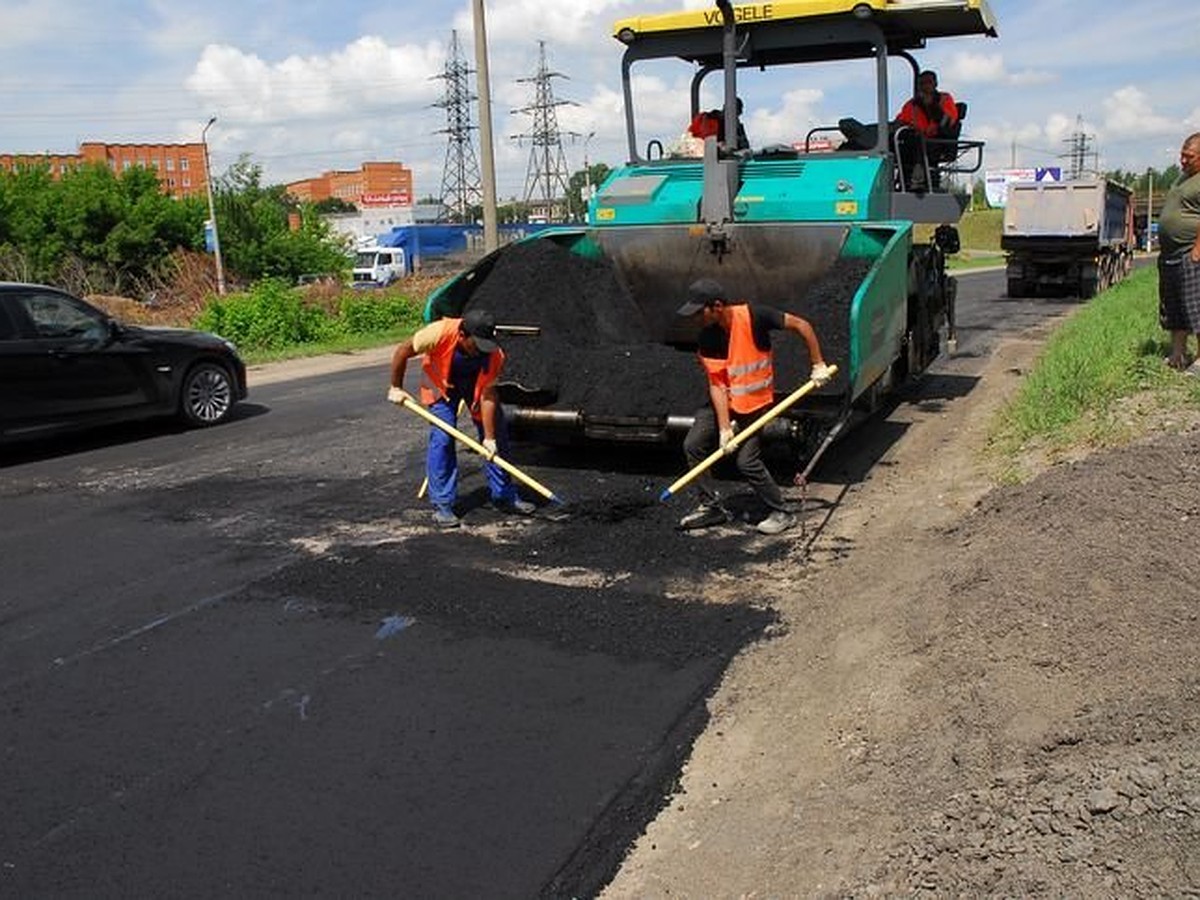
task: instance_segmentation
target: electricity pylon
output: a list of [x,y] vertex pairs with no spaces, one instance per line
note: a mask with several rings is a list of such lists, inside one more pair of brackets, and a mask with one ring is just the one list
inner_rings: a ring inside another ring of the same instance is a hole
[[470,77],[475,71],[469,68],[461,53],[456,31],[452,31],[448,57],[442,74],[434,77],[445,80],[444,99],[432,105],[446,110],[447,127],[434,133],[449,135],[441,188],[442,209],[438,220],[463,223],[473,221],[473,210],[482,204],[481,175],[472,137],[471,103],[477,99],[470,86]]
[[547,66],[544,41],[539,41],[539,64],[537,74],[530,78],[517,79],[519,83],[534,83],[534,102],[528,106],[514,110],[514,114],[528,115],[533,119],[530,130],[514,137],[519,141],[529,140],[531,147],[524,194],[525,204],[543,210],[547,220],[558,221],[566,217],[569,172],[562,144],[563,133],[558,128],[556,108],[565,105],[575,105],[571,101],[556,100],[553,93],[552,78],[567,76],[549,70]]

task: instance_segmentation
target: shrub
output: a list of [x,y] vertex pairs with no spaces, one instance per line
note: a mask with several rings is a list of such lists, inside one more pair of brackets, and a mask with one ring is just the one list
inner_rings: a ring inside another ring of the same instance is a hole
[[344,337],[416,329],[421,323],[421,303],[403,295],[374,292],[349,292],[333,298],[320,296],[290,286],[278,279],[266,279],[257,283],[247,292],[211,299],[195,322],[196,327],[217,333],[248,350],[278,350],[291,346],[329,342]]
[[347,334],[368,334],[393,330],[401,327],[415,329],[421,325],[421,306],[409,298],[395,294],[376,296],[355,293],[341,297],[337,308],[338,316],[343,321]]
[[297,292],[279,279],[264,279],[245,292],[211,300],[197,319],[196,327],[214,332],[248,349],[277,349],[291,345],[319,342],[331,339],[340,333],[337,322],[315,307],[305,304]]

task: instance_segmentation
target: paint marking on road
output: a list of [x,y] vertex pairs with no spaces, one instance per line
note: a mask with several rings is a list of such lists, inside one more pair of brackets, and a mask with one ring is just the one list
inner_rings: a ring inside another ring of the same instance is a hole
[[376,632],[374,636],[376,640],[382,641],[394,636],[405,630],[415,623],[415,618],[394,614],[385,618]]
[[[245,590],[245,584],[208,596],[177,611],[161,615],[121,635],[94,645],[77,653],[55,657],[48,668],[22,674],[0,684],[0,692],[4,692],[33,680],[39,676],[71,665],[91,657],[120,646],[194,613],[211,607]],[[281,565],[267,575],[284,568]]]
[[53,661],[55,666],[65,666],[114,648],[155,630],[162,626],[214,605],[244,590],[242,585],[202,599],[180,610],[160,616],[130,631],[70,656],[58,657]]

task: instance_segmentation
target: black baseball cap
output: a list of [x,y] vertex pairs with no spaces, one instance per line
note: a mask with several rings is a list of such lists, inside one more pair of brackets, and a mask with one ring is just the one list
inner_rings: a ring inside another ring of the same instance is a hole
[[678,308],[677,312],[678,316],[691,316],[717,301],[723,301],[727,299],[727,294],[723,286],[713,278],[702,278],[693,282],[688,289],[688,301]]
[[495,339],[495,323],[493,315],[489,312],[481,309],[474,309],[466,312],[463,317],[461,326],[464,333],[472,338],[476,346],[481,353],[490,353],[496,351],[499,346]]

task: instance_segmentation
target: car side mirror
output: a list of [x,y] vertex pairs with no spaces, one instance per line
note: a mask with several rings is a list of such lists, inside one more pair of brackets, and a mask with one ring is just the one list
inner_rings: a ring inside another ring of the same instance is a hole
[[111,318],[107,320],[107,338],[109,343],[117,341],[124,334],[124,328],[118,320]]

